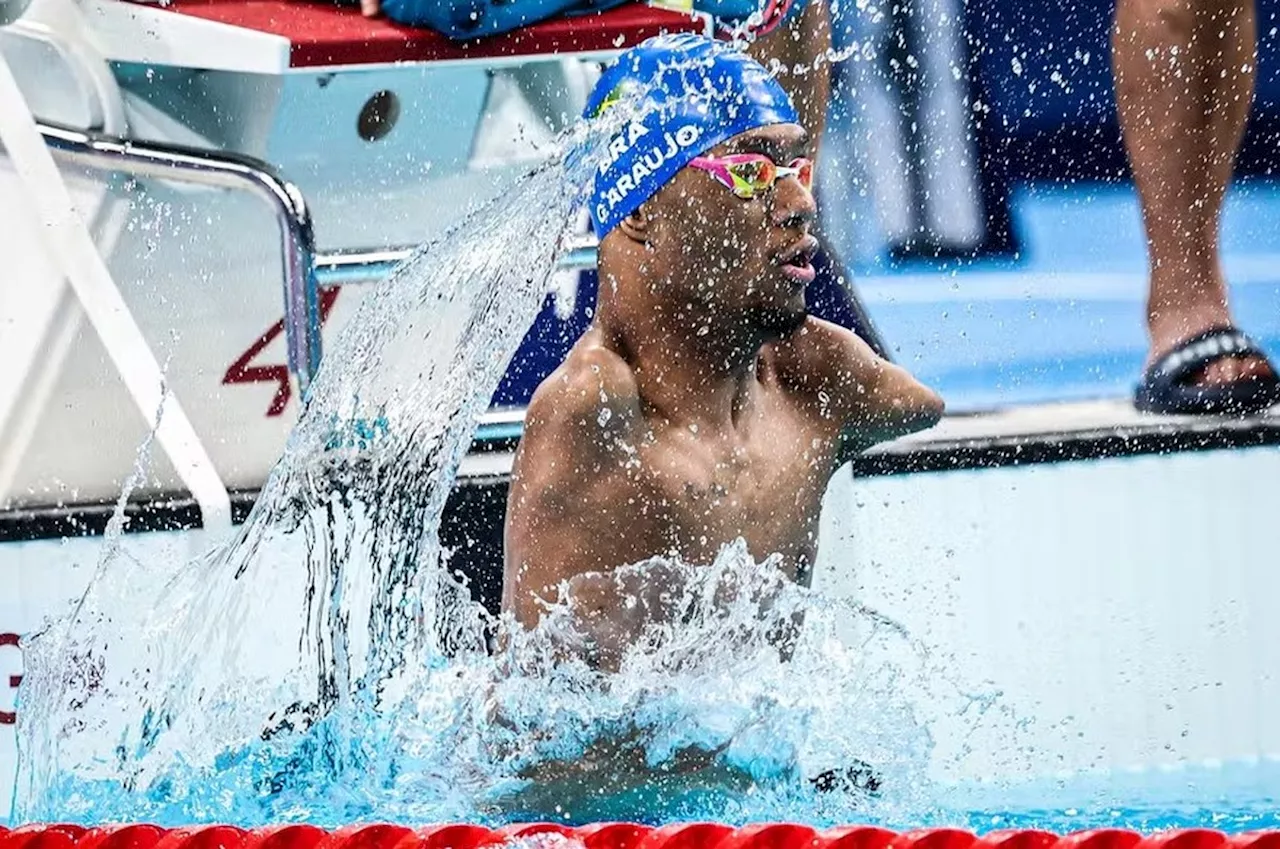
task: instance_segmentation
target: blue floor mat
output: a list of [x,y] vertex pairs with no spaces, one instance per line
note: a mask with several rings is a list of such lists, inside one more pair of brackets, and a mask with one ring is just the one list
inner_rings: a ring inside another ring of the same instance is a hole
[[[1145,328],[1146,256],[1136,197],[1129,186],[1052,187],[1031,185],[1014,194],[1014,214],[1024,249],[1016,260],[949,265],[916,263],[893,270],[857,275],[857,286],[868,310],[900,363],[944,395],[951,411],[970,411],[1011,405],[1131,396],[1146,357],[1147,341]],[[1235,186],[1227,199],[1221,241],[1236,322],[1274,356],[1280,356],[1280,182],[1254,181]]]

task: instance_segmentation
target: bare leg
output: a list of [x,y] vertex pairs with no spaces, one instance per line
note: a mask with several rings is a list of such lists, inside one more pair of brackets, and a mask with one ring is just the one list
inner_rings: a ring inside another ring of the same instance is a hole
[[[1149,360],[1156,359],[1190,337],[1231,320],[1218,246],[1220,211],[1248,114],[1255,74],[1256,40],[1254,0],[1119,0],[1113,37],[1113,59],[1121,124],[1140,199],[1149,248],[1150,280],[1148,319],[1151,346]],[[1265,360],[1224,358],[1212,363],[1194,378],[1198,384],[1220,383],[1270,372]]]
[[747,52],[768,68],[775,59],[783,68],[777,79],[793,100],[802,123],[810,135],[809,155],[815,158],[823,135],[830,92],[830,64],[826,58],[831,48],[831,35],[827,0],[793,0],[806,5],[794,18],[752,44]]

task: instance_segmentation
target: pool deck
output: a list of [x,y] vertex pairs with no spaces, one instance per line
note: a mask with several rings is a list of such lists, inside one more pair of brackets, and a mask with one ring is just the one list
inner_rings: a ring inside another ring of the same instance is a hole
[[[858,291],[898,362],[943,395],[951,412],[976,412],[1073,401],[1130,399],[1148,354],[1145,323],[1146,257],[1136,195],[1128,184],[1079,184],[1067,187],[1032,184],[1021,187],[1013,197],[1014,218],[1024,246],[1017,259],[960,264],[919,262],[892,267],[868,267],[854,271]],[[1221,237],[1224,270],[1229,283],[1232,309],[1239,326],[1274,356],[1280,355],[1280,206],[1280,181],[1250,180],[1233,186],[1225,205]]]

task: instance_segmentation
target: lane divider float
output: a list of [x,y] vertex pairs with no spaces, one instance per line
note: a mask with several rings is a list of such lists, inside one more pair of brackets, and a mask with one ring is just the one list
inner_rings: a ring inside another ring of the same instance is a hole
[[493,829],[471,824],[448,823],[417,828],[383,823],[351,825],[329,830],[306,824],[279,825],[248,830],[229,825],[207,825],[168,829],[145,823],[86,826],[74,824],[30,824],[11,829],[0,826],[0,849],[493,849],[524,841],[547,842],[541,849],[552,849],[551,841],[561,839],[586,849],[1280,849],[1280,831],[1258,831],[1231,835],[1212,829],[1178,829],[1146,835],[1127,829],[1101,828],[1062,835],[1035,829],[997,831],[980,836],[962,829],[935,828],[898,832],[872,826],[848,826],[819,830],[805,825],[786,823],[755,824],[739,828],[712,822],[695,822],[656,827],[624,822],[598,823],[580,827],[534,822]]

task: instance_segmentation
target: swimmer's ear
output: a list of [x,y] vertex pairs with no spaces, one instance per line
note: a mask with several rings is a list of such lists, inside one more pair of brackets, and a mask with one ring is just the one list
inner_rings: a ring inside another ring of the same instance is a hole
[[651,219],[648,213],[648,203],[642,203],[639,207],[630,213],[618,223],[618,229],[631,240],[641,243],[647,243],[649,238]]

